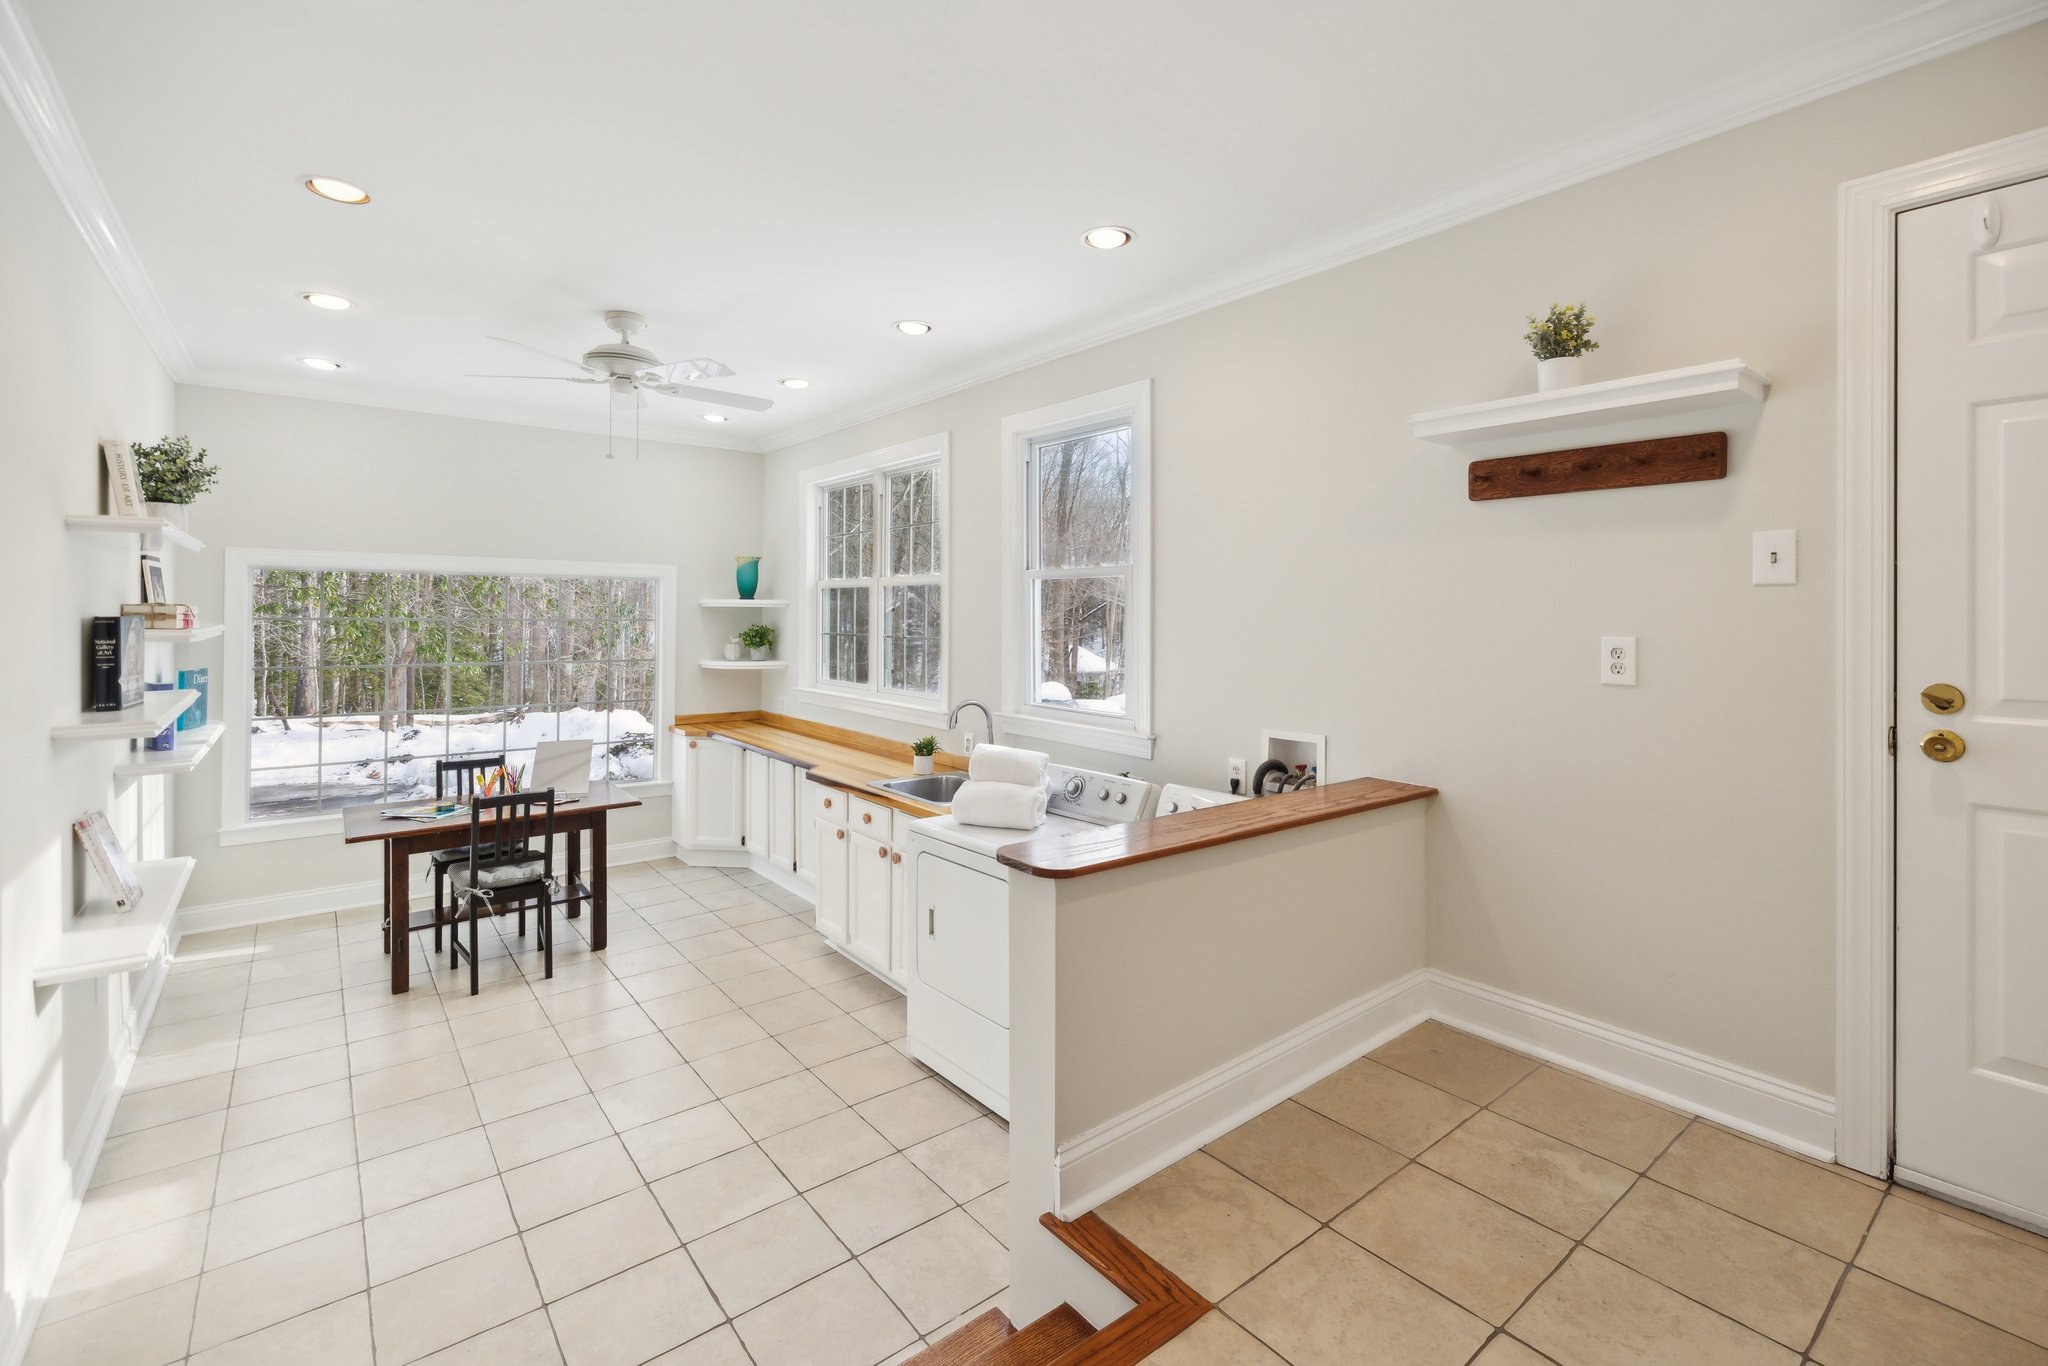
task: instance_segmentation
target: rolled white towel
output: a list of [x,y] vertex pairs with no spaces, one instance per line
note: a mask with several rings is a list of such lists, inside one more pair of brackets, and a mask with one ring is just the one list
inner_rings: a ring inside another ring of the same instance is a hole
[[977,782],[1003,783],[1025,786],[1040,786],[1044,784],[1048,757],[1045,753],[990,744],[975,746],[969,756],[969,778]]
[[951,813],[958,823],[1021,830],[1034,830],[1046,819],[1048,793],[1045,787],[971,780],[959,786],[953,797]]

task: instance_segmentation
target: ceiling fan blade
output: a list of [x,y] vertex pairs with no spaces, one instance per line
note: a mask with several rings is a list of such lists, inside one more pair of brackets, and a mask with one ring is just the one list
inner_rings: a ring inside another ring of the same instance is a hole
[[664,382],[692,382],[700,380],[731,377],[736,373],[727,365],[709,356],[671,362],[650,368],[651,372],[659,373]]
[[604,372],[584,364],[579,360],[558,356],[514,339],[493,336],[486,339],[513,346],[583,373],[602,377]]
[[599,379],[581,376],[576,377],[553,375],[530,375],[499,373],[487,373],[469,372],[464,377],[497,378],[508,378],[592,384],[602,383]]
[[773,408],[774,404],[771,400],[674,383],[653,383],[642,387],[670,396],[755,412],[764,412]]

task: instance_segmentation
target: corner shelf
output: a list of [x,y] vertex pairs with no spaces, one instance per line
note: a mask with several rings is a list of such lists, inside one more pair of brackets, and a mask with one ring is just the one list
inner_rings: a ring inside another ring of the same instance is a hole
[[[79,915],[65,917],[65,923],[35,966],[33,979],[36,989],[132,971],[148,966],[167,943],[170,927],[196,863],[190,856],[139,862],[134,868],[143,892],[138,909],[119,913],[105,897],[94,898]],[[93,879],[89,864],[84,875]]]
[[707,598],[699,601],[700,608],[783,608],[789,605],[788,600],[778,599],[741,599],[737,598],[721,599]]
[[1680,434],[1701,414],[1761,406],[1769,391],[1770,379],[1739,360],[1730,360],[1417,414],[1408,419],[1412,434],[1420,440],[1456,447],[1543,436],[1561,432],[1596,432],[1602,428],[1651,419],[1679,419],[1668,434]]
[[225,733],[225,723],[214,723],[176,733],[176,748],[169,751],[136,751],[127,762],[115,765],[113,772],[116,777],[134,777],[181,774],[193,771],[211,752]]
[[700,668],[715,670],[748,670],[759,671],[788,668],[788,660],[778,660],[755,661],[749,660],[729,661],[720,659],[700,661]]
[[128,534],[161,535],[164,539],[189,551],[200,551],[205,545],[185,530],[174,525],[164,518],[145,516],[130,517],[107,515],[66,515],[65,522],[69,529],[80,531]]
[[198,690],[147,690],[140,704],[117,711],[82,712],[76,721],[59,723],[50,730],[53,740],[84,739],[146,739],[156,735],[199,700]]
[[224,624],[196,625],[190,628],[146,628],[145,639],[151,642],[194,643],[216,638],[224,634]]

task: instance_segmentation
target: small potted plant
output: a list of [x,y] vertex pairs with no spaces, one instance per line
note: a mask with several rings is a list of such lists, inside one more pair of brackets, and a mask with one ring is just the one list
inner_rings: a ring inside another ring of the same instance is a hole
[[775,638],[775,630],[768,625],[756,623],[745,628],[740,634],[739,639],[748,652],[750,659],[758,662],[770,659]]
[[938,748],[937,738],[931,734],[912,742],[913,768],[914,774],[927,775],[934,771],[934,757]]
[[149,516],[162,517],[181,529],[187,529],[189,505],[214,484],[219,469],[209,462],[205,448],[196,448],[188,436],[165,436],[157,444],[132,446],[141,493]]
[[1596,320],[1582,303],[1570,306],[1553,304],[1545,318],[1528,317],[1529,329],[1526,338],[1537,361],[1537,390],[1543,392],[1575,386],[1584,382],[1582,374],[1583,356],[1600,345],[1589,336]]

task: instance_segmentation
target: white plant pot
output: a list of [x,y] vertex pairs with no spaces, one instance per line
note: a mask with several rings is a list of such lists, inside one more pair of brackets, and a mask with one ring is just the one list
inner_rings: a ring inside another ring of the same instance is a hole
[[728,661],[738,661],[741,657],[743,647],[736,641],[729,641],[724,646],[724,658]]
[[749,648],[748,654],[750,659],[757,662],[766,661],[772,657],[772,647]]
[[928,775],[934,773],[934,756],[924,755],[913,755],[913,772],[917,775]]
[[1578,386],[1583,383],[1583,356],[1570,356],[1538,360],[1536,368],[1537,388],[1539,392],[1546,392]]
[[147,502],[143,505],[147,516],[164,518],[170,525],[182,530],[188,530],[190,504]]

